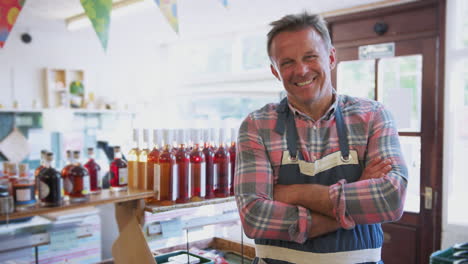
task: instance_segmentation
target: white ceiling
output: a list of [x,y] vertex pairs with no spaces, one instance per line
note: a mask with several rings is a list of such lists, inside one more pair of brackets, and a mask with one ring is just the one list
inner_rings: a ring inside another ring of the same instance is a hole
[[[154,0],[144,0],[138,9],[131,12],[125,16],[111,21],[111,29],[121,31],[125,30],[146,33],[157,33],[159,39],[168,39],[176,37],[188,37],[196,35],[213,34],[250,30],[264,26],[286,14],[299,12],[307,10],[313,13],[320,13],[356,7],[368,6],[376,3],[387,4],[396,4],[415,0],[230,0],[230,7],[225,9],[218,0],[178,0],[179,27],[180,31],[179,36],[175,35],[161,14]],[[27,30],[57,31],[64,30],[65,24],[65,19],[84,12],[79,0],[27,0],[17,22],[17,26]],[[112,0],[116,3],[120,0]]]

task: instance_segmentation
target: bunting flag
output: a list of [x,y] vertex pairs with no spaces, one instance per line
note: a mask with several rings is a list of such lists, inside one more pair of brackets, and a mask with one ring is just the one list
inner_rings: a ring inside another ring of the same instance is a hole
[[94,28],[101,43],[104,50],[107,50],[110,22],[110,15],[112,7],[112,0],[80,0],[82,5]]
[[8,36],[11,31],[22,8],[26,0],[1,0],[0,3],[0,48],[4,48],[3,47],[8,37]]
[[229,3],[228,4],[228,0],[219,0],[219,2],[221,2],[223,6],[227,8]]
[[178,23],[177,6],[177,0],[155,0],[155,1],[159,7],[163,15],[165,16],[169,23],[176,33],[179,33]]

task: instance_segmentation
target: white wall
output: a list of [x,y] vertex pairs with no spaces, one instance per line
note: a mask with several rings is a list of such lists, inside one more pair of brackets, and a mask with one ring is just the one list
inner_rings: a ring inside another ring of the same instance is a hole
[[[93,29],[88,27],[78,31],[67,31],[63,20],[48,20],[33,16],[26,4],[3,49],[0,49],[0,103],[6,107],[11,107],[13,100],[17,99],[21,107],[31,107],[33,99],[39,99],[40,104],[45,105],[45,97],[44,68],[84,69],[85,73],[86,92],[93,92],[98,96],[105,96],[117,101],[122,107],[126,104],[133,105],[139,102],[141,98],[149,98],[155,96],[161,87],[158,83],[159,77],[164,76],[160,69],[160,61],[154,33],[138,31],[138,23],[146,22],[137,20],[135,25],[131,25],[128,20],[135,21],[135,18],[112,21],[107,52],[104,51]],[[21,43],[20,36],[23,32],[27,32],[34,38],[30,44]]]

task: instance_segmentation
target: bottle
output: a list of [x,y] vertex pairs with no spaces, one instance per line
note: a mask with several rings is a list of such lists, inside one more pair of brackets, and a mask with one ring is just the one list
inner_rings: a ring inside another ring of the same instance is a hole
[[[37,178],[39,174],[39,173],[42,169],[46,167],[45,165],[46,163],[46,156],[48,152],[47,150],[41,150],[41,152],[40,157],[41,155],[40,165],[35,169],[34,173],[34,177]],[[70,151],[70,155],[71,157],[71,153]]]
[[176,203],[185,203],[189,201],[190,197],[190,156],[186,148],[186,138],[184,129],[179,129],[177,134],[178,138],[179,146],[177,152],[175,156],[178,170],[178,182],[177,180],[178,188],[178,192],[177,196]]
[[73,188],[73,184],[70,178],[69,179],[69,174],[70,170],[74,167],[74,161],[72,156],[72,152],[71,150],[67,150],[66,153],[66,164],[62,170],[61,169],[61,174],[64,186],[64,194],[68,196],[70,192],[71,192]]
[[43,205],[48,206],[57,206],[62,204],[63,200],[63,184],[62,179],[60,174],[54,167],[54,157],[53,153],[49,152],[46,155],[45,168],[41,170],[38,177],[40,183],[39,194],[39,198]]
[[[161,152],[160,149],[162,139],[161,138],[161,134],[162,130],[158,129],[153,129],[153,148],[148,155],[147,174],[147,186],[149,190],[153,190],[155,194],[159,193],[160,189],[160,174],[159,157]],[[150,203],[153,199],[149,199]]]
[[19,164],[19,178],[13,182],[13,189],[14,199],[15,205],[17,209],[26,209],[29,207],[33,206],[36,202],[35,194],[36,188],[35,180],[33,176],[31,178],[28,172],[28,164]]
[[94,156],[94,148],[90,147],[89,149],[88,147],[88,156],[89,160],[87,162],[84,166],[88,171],[90,179],[90,189],[91,193],[100,193],[102,189],[102,177],[101,168],[99,164],[95,161]]
[[68,173],[68,177],[71,183],[71,189],[69,189],[69,196],[71,202],[80,202],[89,200],[90,190],[90,178],[89,173],[87,169],[81,165],[80,158],[80,151],[73,151],[74,166],[70,169]]
[[219,145],[214,155],[214,170],[213,168],[214,176],[214,192],[216,197],[229,197],[229,185],[230,163],[230,157],[229,152],[225,145],[226,133],[225,129],[221,128],[219,131]]
[[125,191],[127,190],[128,182],[128,170],[127,163],[122,159],[122,155],[120,150],[120,146],[115,146],[114,149],[114,160],[111,162],[110,167],[110,189],[113,191]]
[[138,129],[133,129],[133,146],[127,156],[128,168],[128,187],[133,189],[137,189],[138,187],[138,159],[140,150],[139,149],[139,133]]
[[215,197],[214,192],[214,177],[213,179],[214,173],[213,171],[214,167],[214,153],[212,149],[211,142],[211,130],[209,129],[204,129],[203,134],[203,139],[204,143],[203,150],[202,150],[205,157],[205,162],[206,174],[205,172],[206,180],[206,185],[205,192],[206,190],[205,198],[207,199],[211,199]]
[[233,128],[231,128],[231,146],[229,147],[230,161],[230,180],[229,184],[230,188],[230,195],[233,196],[234,194],[234,177],[235,173],[236,153],[236,149],[237,133],[237,129]]
[[138,179],[137,181],[138,189],[143,190],[147,190],[147,170],[148,166],[147,166],[149,150],[148,144],[149,142],[149,134],[147,129],[143,129],[143,146],[139,153],[138,160]]
[[196,201],[201,200],[205,197],[206,193],[206,163],[201,142],[202,140],[200,134],[200,130],[198,129],[192,132],[193,149],[190,153],[190,163],[192,184],[191,185],[191,201]]
[[172,145],[171,147],[172,139],[172,133],[167,129],[163,129],[163,135],[164,147],[159,157],[160,173],[160,186],[159,191],[156,196],[156,204],[164,206],[168,205],[172,205],[174,203],[173,194],[173,181],[177,176],[177,166],[174,155],[172,152]]
[[36,192],[35,194],[38,199],[39,195],[39,187],[40,180],[39,182],[38,176],[40,172],[44,167],[45,169],[46,157],[48,151],[44,149],[40,151],[40,164],[34,171],[34,177],[36,184]]

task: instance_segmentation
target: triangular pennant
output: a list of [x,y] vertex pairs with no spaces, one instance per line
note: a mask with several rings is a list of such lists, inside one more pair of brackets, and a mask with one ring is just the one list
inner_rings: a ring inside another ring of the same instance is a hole
[[219,2],[221,2],[223,6],[227,8],[229,4],[228,1],[229,0],[219,0]]
[[112,7],[112,0],[80,0],[82,5],[94,28],[96,32],[98,37],[100,40],[104,50],[107,50],[110,22],[110,15]]
[[177,6],[177,0],[155,0],[155,1],[159,7],[162,13],[166,18],[169,23],[176,33],[179,33],[178,21]]
[[0,3],[0,48],[3,48],[4,45],[16,21],[16,20],[24,5],[26,0],[1,0]]

